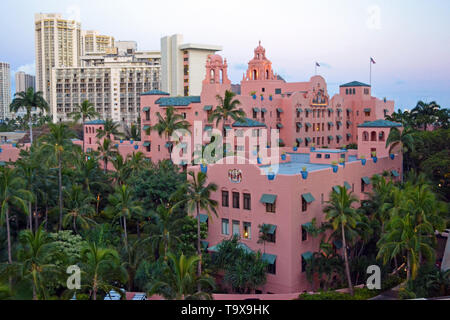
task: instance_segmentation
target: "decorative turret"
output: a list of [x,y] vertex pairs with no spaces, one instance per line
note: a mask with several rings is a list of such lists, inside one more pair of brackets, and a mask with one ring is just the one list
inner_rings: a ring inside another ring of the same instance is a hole
[[228,78],[227,73],[227,67],[228,67],[226,59],[224,61],[220,55],[215,54],[208,56],[206,63],[206,75],[205,79],[202,83],[211,84],[232,84]]
[[248,64],[248,68],[246,73],[243,77],[243,80],[276,80],[277,78],[275,74],[273,73],[271,61],[266,58],[265,52],[265,48],[261,46],[261,41],[259,41],[259,45],[255,48],[254,53],[254,57]]

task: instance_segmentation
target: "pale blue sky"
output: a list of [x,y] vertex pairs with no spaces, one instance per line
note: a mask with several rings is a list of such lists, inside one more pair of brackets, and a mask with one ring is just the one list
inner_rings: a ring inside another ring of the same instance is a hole
[[152,0],[38,0],[0,0],[0,61],[9,62],[13,71],[20,69],[33,71],[34,55],[34,12],[60,12],[67,18],[78,15],[84,29],[94,29],[113,36],[118,40],[136,40],[139,48],[145,50],[159,49],[160,36],[178,33],[184,34],[185,42],[216,44],[224,46],[222,54],[228,59],[231,79],[235,83],[239,82],[256,45],[260,39],[275,70],[288,81],[306,81],[314,74],[314,61],[322,63],[319,73],[327,80],[331,94],[336,93],[340,84],[354,80],[369,82],[369,56],[375,57],[376,63],[373,68],[372,84],[374,95],[396,100],[396,108],[412,108],[419,99],[427,101],[435,100],[443,106],[450,107],[450,0],[397,0],[393,1],[365,0],[258,0],[226,0],[222,1],[202,0],[177,1],[173,0],[158,1]]

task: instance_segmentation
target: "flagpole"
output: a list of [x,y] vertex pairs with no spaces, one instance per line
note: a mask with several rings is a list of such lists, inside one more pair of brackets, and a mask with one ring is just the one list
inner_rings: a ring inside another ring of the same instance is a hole
[[317,75],[317,63],[315,63],[315,75]]
[[369,62],[370,67],[369,80],[369,84],[371,87],[371,81],[372,67],[372,61],[370,57]]

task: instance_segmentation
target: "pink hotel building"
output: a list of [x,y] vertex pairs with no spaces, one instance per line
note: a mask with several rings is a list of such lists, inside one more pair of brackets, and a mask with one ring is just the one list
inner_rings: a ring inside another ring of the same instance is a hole
[[[218,190],[211,197],[219,202],[218,216],[210,219],[203,213],[199,219],[208,223],[208,236],[204,242],[210,252],[216,251],[221,242],[235,234],[240,236],[242,245],[247,250],[264,252],[264,244],[258,244],[259,225],[270,225],[271,240],[266,243],[263,257],[269,264],[266,284],[257,290],[262,293],[293,293],[312,289],[305,275],[305,262],[319,247],[319,239],[311,237],[303,227],[315,218],[320,224],[324,219],[323,208],[332,190],[339,185],[351,190],[362,200],[365,196],[364,192],[371,191],[370,179],[373,175],[388,172],[393,180],[402,176],[402,153],[389,154],[385,141],[391,128],[402,125],[384,120],[384,116],[393,112],[395,102],[377,99],[371,96],[371,86],[358,82],[341,85],[339,94],[329,97],[325,80],[320,76],[314,76],[307,82],[287,83],[274,73],[261,44],[256,49],[241,82],[240,94],[236,96],[247,116],[246,121],[225,123],[231,129],[279,129],[281,151],[286,152],[278,160],[278,172],[270,172],[269,166],[249,161],[239,164],[210,164],[204,167],[192,166],[186,169],[194,171],[206,170],[209,181],[218,184]],[[215,127],[215,123],[208,123],[208,116],[217,104],[216,94],[223,96],[226,90],[231,90],[231,83],[227,76],[227,62],[218,55],[210,55],[206,63],[206,75],[200,96],[172,97],[161,91],[152,91],[141,94],[141,120],[142,138],[139,142],[116,140],[115,144],[123,155],[141,151],[154,162],[169,158],[166,137],[159,137],[156,132],[146,133],[146,129],[157,122],[156,112],[163,114],[167,106],[173,106],[188,122],[201,121],[203,125],[205,143],[209,142],[208,131]],[[88,151],[97,149],[96,130],[104,125],[102,121],[93,121],[85,125],[85,147]],[[0,161],[7,161],[13,151],[4,147],[0,155]],[[341,149],[342,145],[357,143],[359,149]],[[263,146],[270,153],[270,146]],[[340,165],[334,165],[333,161],[339,161]],[[376,157],[370,157],[376,151]],[[184,150],[191,153],[195,150]]]

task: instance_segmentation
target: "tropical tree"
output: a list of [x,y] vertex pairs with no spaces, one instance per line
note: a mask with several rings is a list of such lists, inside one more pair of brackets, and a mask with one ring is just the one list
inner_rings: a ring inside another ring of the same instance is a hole
[[172,253],[167,254],[169,260],[165,263],[164,276],[164,280],[155,280],[149,284],[149,295],[160,294],[166,298],[179,300],[186,299],[211,299],[211,294],[207,292],[196,290],[196,288],[207,287],[211,288],[211,289],[215,287],[213,278],[195,275],[195,265],[200,262],[200,257],[196,256],[187,257],[183,254],[176,256]]
[[392,150],[398,146],[400,147],[401,152],[405,153],[410,151],[414,151],[414,140],[412,134],[412,128],[405,128],[404,130],[400,130],[396,127],[392,127],[390,131],[389,135],[386,141],[386,148],[389,147],[389,152],[392,153]]
[[118,152],[117,148],[110,139],[103,139],[103,141],[98,141],[98,147],[97,151],[99,154],[99,159],[103,161],[104,165],[104,170],[105,174],[107,172],[108,162],[112,159],[117,156]]
[[66,229],[67,226],[71,225],[76,235],[78,232],[78,225],[83,229],[87,229],[96,222],[91,218],[95,214],[95,210],[92,204],[96,199],[89,193],[83,191],[83,187],[80,185],[72,185],[70,189],[65,191],[65,205],[64,210],[66,213],[63,219],[63,225]]
[[258,226],[259,230],[259,234],[257,244],[263,243],[264,251],[263,251],[265,254],[265,245],[267,241],[270,241],[271,237],[270,232],[271,226],[267,224],[263,224]]
[[133,194],[130,188],[126,185],[120,185],[115,187],[115,193],[110,195],[108,198],[109,205],[105,208],[105,213],[112,215],[115,219],[119,219],[123,228],[124,234],[124,240],[125,246],[128,246],[127,219],[132,218],[133,215],[140,214],[142,213],[142,208],[138,201],[134,200]]
[[100,115],[99,113],[95,111],[95,109],[94,104],[90,103],[89,100],[84,100],[81,104],[76,106],[77,110],[72,112],[67,115],[70,117],[72,117],[75,122],[77,122],[81,120],[83,131],[83,151],[85,150],[84,133],[85,133],[84,126],[87,119],[91,119],[99,117]]
[[428,103],[422,102],[424,101],[419,101],[416,106],[416,107],[411,110],[411,114],[416,123],[419,128],[422,127],[426,132],[427,126],[435,123],[438,117],[438,113],[440,106],[434,101]]
[[31,199],[31,195],[30,192],[24,189],[25,185],[25,181],[12,169],[8,167],[0,167],[0,190],[1,212],[1,224],[6,223],[6,224],[8,255],[8,264],[12,263],[11,241],[10,218],[10,210],[12,207],[16,207],[24,212],[24,213],[29,214],[28,208],[25,202]]
[[101,139],[105,137],[109,140],[112,140],[112,135],[116,139],[122,137],[124,137],[124,134],[119,130],[120,126],[117,122],[116,124],[112,119],[106,119],[104,123],[102,129],[97,129],[97,133],[96,138]]
[[58,170],[58,188],[59,218],[59,230],[62,230],[63,210],[62,172],[63,162],[63,158],[67,152],[72,151],[74,147],[71,139],[75,137],[75,133],[69,129],[67,125],[63,123],[56,124],[49,124],[50,132],[42,137],[40,138],[41,146],[43,152],[49,155],[50,164],[56,162]]
[[134,124],[131,124],[130,128],[127,132],[126,136],[127,140],[140,141],[141,139],[140,130],[140,126],[137,125],[133,123]]
[[217,94],[216,98],[219,104],[212,112],[208,119],[209,123],[210,122],[216,121],[216,128],[222,121],[222,131],[224,136],[227,134],[225,129],[226,123],[232,119],[235,121],[243,119],[246,115],[243,110],[238,108],[241,104],[239,100],[235,99],[236,94],[232,92],[227,90],[225,93],[224,98]]
[[409,127],[413,126],[414,121],[410,112],[408,111],[403,111],[399,108],[398,111],[386,116],[386,120],[387,120],[400,123],[405,127]]
[[46,287],[45,273],[58,271],[56,265],[52,264],[51,260],[58,254],[55,250],[54,244],[51,241],[47,233],[43,229],[42,224],[34,233],[29,230],[22,231],[20,235],[20,240],[22,244],[22,249],[19,251],[18,256],[20,263],[20,267],[21,273],[24,279],[27,279],[31,282],[33,291],[33,300],[43,299],[47,298],[45,286]]
[[350,293],[352,296],[354,292],[352,284],[347,249],[348,251],[347,244],[346,233],[354,231],[359,220],[359,216],[357,210],[351,206],[359,201],[354,195],[343,186],[338,186],[339,193],[333,189],[330,195],[330,200],[326,202],[327,204],[323,211],[326,213],[326,218],[331,224],[333,230],[340,231],[342,239],[344,260],[346,273]]
[[152,131],[156,131],[161,138],[163,135],[166,137],[170,160],[173,160],[171,155],[173,148],[173,143],[169,140],[172,136],[177,130],[184,130],[189,131],[190,123],[184,119],[182,115],[175,113],[175,109],[172,107],[168,107],[164,118],[158,111],[156,114],[158,121],[155,125],[148,128],[146,133],[148,134]]
[[95,242],[89,242],[81,251],[81,261],[82,279],[87,279],[87,282],[84,286],[89,288],[93,300],[97,300],[97,295],[98,291],[108,292],[112,289],[117,289],[111,284],[117,281],[126,281],[126,274],[120,264],[120,259],[119,255],[115,249],[99,247]]
[[[39,165],[35,158],[31,156],[31,152],[23,151],[22,149],[21,153],[22,157],[17,160],[16,164],[17,172],[23,179],[26,184],[26,188],[30,193],[30,194],[34,195],[36,173],[36,169],[37,169]],[[28,202],[28,212],[30,213],[28,216],[28,222],[30,230],[33,231],[33,225],[32,218],[33,216],[31,206],[32,208],[32,201],[35,197],[33,196]],[[36,220],[35,227],[36,228],[39,226]],[[37,221],[37,213],[35,213],[35,218]]]
[[147,240],[136,240],[129,243],[127,247],[123,247],[121,251],[122,255],[122,267],[127,270],[128,278],[128,291],[132,291],[134,288],[134,280],[136,276],[137,271],[142,263],[148,259],[148,252],[146,244]]
[[128,179],[132,171],[126,158],[124,160],[124,157],[119,153],[117,153],[111,160],[111,164],[112,162],[114,169],[114,173],[113,171],[112,175],[115,179],[117,183],[121,185],[125,183]]
[[202,270],[201,236],[200,210],[204,210],[211,221],[213,212],[217,217],[217,213],[216,209],[218,205],[217,201],[211,199],[211,193],[217,191],[217,185],[213,183],[207,183],[207,175],[199,171],[196,176],[192,171],[188,173],[190,178],[186,184],[179,189],[178,194],[184,194],[184,199],[175,204],[175,208],[181,204],[185,204],[189,213],[196,213],[197,223],[197,254],[200,259],[198,265],[198,276],[201,276]]
[[30,87],[25,91],[16,93],[14,98],[10,106],[10,111],[15,113],[19,111],[21,108],[25,108],[26,112],[26,118],[28,121],[30,133],[30,141],[33,145],[32,123],[31,112],[37,110],[35,111],[42,110],[47,112],[49,111],[49,107],[43,96],[43,92],[35,92],[34,88]]

